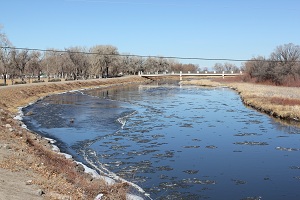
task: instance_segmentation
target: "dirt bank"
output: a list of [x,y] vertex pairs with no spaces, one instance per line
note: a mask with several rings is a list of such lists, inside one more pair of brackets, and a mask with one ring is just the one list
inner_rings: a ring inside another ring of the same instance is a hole
[[51,144],[39,136],[21,127],[21,123],[14,118],[18,112],[18,108],[26,105],[48,95],[56,93],[78,89],[98,87],[103,88],[112,86],[116,86],[134,83],[146,82],[148,80],[135,76],[112,79],[104,79],[66,82],[46,83],[40,83],[0,87],[0,200],[13,199],[93,199],[99,193],[105,194],[102,199],[125,199],[127,184],[120,183],[109,186],[102,180],[97,180],[86,174],[82,166],[75,163],[71,159],[67,159],[63,156],[56,153],[51,150]]
[[287,87],[264,85],[257,84],[238,82],[222,82],[212,81],[208,79],[204,79],[202,80],[198,80],[182,81],[182,84],[190,85],[213,86],[224,86],[229,87],[235,90],[240,94],[241,98],[245,105],[252,107],[260,111],[277,118],[288,120],[299,121],[300,119],[300,88],[294,87]]

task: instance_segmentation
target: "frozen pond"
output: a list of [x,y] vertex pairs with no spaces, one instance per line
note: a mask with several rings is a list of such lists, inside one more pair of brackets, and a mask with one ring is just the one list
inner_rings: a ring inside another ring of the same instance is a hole
[[31,111],[33,115],[24,117],[24,121],[29,128],[45,136],[57,140],[57,144],[63,151],[73,155],[77,159],[107,174],[112,172],[121,177],[140,186],[148,193],[152,199],[290,199],[300,199],[300,130],[292,126],[286,126],[279,123],[267,116],[244,106],[236,92],[226,88],[181,87],[174,85],[142,85],[133,87],[105,90],[93,90],[78,92],[72,92],[48,97],[24,109],[24,113]]

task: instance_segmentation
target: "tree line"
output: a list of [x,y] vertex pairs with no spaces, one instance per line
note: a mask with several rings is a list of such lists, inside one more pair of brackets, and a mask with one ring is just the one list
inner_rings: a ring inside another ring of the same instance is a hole
[[[43,51],[13,48],[0,48],[0,78],[4,78],[4,84],[6,84],[7,78],[13,79],[20,78],[24,83],[26,78],[33,78],[40,82],[42,76],[52,79],[59,79],[72,80],[107,77],[114,77],[124,75],[136,75],[140,70],[144,73],[171,72],[195,73],[199,71],[208,71],[207,67],[200,69],[199,65],[191,64],[182,64],[176,59],[169,59],[162,57],[144,57],[127,54],[120,54],[116,46],[108,45],[96,45],[90,48],[77,46],[66,48],[62,51],[54,49],[48,49]],[[243,71],[243,80],[247,81],[280,85],[300,85],[300,46],[289,43],[277,47],[268,58],[261,56],[255,57],[243,63],[242,67],[238,67],[231,63],[216,63],[213,67],[214,72],[223,73],[238,72]],[[0,27],[0,47],[11,47],[13,46]]]
[[245,76],[243,77],[245,81],[253,81],[261,83],[269,83],[277,85],[300,86],[300,46],[292,43],[288,43],[290,44],[286,44],[275,47],[277,48],[271,54],[269,58],[267,58],[260,56],[255,57],[248,61],[244,63],[243,70],[245,72]]
[[43,51],[15,48],[3,48],[6,47],[12,47],[12,45],[5,34],[2,32],[0,27],[0,56],[0,75],[4,80],[5,85],[8,78],[12,80],[19,78],[25,83],[26,78],[33,78],[40,82],[42,76],[51,79],[61,79],[72,80],[107,77],[114,77],[124,75],[136,75],[140,70],[144,73],[167,72],[177,72],[181,71],[184,73],[190,72],[192,73],[200,70],[199,66],[194,64],[183,64],[174,59],[168,59],[161,57],[143,57],[126,54],[120,54],[116,46],[108,45],[97,45],[90,48],[82,47],[78,46],[74,47],[66,48],[62,51],[54,49],[48,49]]

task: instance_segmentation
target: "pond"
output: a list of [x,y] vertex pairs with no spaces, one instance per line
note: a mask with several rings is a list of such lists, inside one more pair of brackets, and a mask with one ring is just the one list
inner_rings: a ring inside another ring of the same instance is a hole
[[97,170],[102,174],[115,175],[136,184],[150,194],[151,199],[300,199],[300,131],[297,127],[284,125],[263,114],[244,106],[238,94],[227,88],[207,88],[166,84],[164,85],[143,85],[102,90],[98,89],[81,91],[76,91],[50,96],[23,109],[24,113],[31,112],[34,114],[24,117],[24,122],[29,128],[42,135],[56,140],[59,147],[62,151],[72,155],[76,159]]

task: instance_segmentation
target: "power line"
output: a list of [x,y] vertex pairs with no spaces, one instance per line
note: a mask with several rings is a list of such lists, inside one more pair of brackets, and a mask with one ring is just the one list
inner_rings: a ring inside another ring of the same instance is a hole
[[[147,55],[127,54],[102,54],[94,52],[88,52],[74,51],[62,50],[44,49],[32,48],[12,47],[7,46],[5,47],[0,47],[2,49],[24,50],[31,51],[49,52],[60,53],[71,53],[80,54],[95,55],[112,56],[127,57],[131,57],[150,58],[171,59],[186,60],[191,60],[210,61],[219,61],[238,62],[260,61],[269,62],[283,62],[281,61],[270,60],[254,59],[241,59],[221,58],[214,58],[194,57],[189,57],[169,56],[155,56],[151,55],[145,56]],[[289,62],[300,62],[299,60],[295,61],[286,61]]]
[[58,53],[73,53],[84,54],[95,55],[112,56],[131,57],[151,58],[159,58],[170,59],[189,60],[195,60],[214,61],[234,61],[239,62],[250,61],[248,60],[242,59],[238,59],[218,58],[212,58],[192,57],[188,57],[168,56],[155,56],[151,55],[145,56],[147,55],[128,54],[101,54],[94,52],[88,52],[74,51],[62,50],[44,49],[32,48],[12,47],[0,47],[3,49],[25,50],[32,51],[51,52]]

